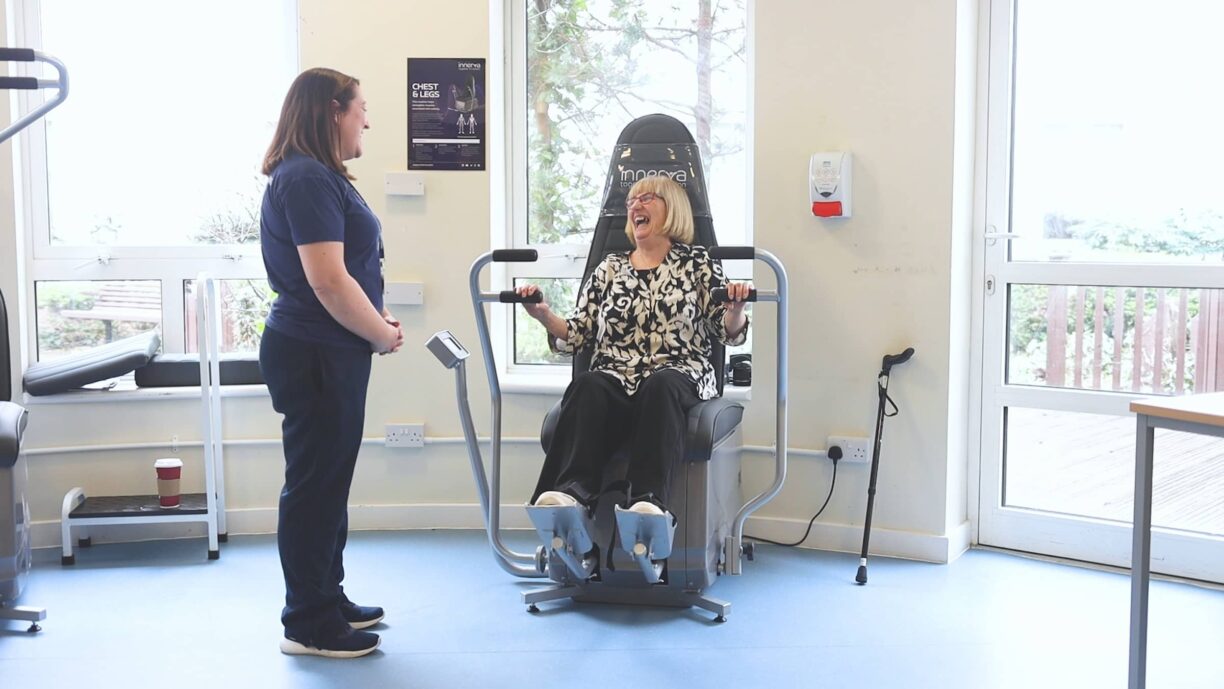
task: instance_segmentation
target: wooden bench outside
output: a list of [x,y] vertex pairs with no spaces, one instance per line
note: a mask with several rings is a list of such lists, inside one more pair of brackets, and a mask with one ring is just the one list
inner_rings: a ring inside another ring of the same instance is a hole
[[106,343],[114,340],[113,322],[135,322],[160,323],[162,318],[161,303],[161,286],[159,281],[151,280],[134,280],[129,281],[106,282],[102,286],[92,307],[86,310],[64,310],[59,314],[65,318],[88,320],[99,320],[104,322]]

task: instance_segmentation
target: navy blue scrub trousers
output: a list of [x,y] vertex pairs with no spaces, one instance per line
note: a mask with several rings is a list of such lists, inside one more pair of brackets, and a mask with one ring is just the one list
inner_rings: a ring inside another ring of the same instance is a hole
[[281,614],[286,636],[305,643],[338,636],[349,629],[338,608],[343,598],[343,552],[347,537],[347,502],[363,431],[366,397],[371,367],[371,350],[307,342],[265,327],[260,350],[260,368],[269,390],[274,409],[284,416],[282,427],[285,462],[285,481],[279,502],[278,543],[286,589],[286,604]]

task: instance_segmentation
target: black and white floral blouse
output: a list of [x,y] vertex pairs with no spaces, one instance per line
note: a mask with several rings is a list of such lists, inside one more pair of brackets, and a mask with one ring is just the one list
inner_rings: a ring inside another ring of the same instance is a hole
[[646,377],[662,369],[676,369],[694,380],[700,399],[710,399],[717,395],[716,374],[708,360],[712,337],[728,345],[740,345],[746,340],[747,325],[731,339],[724,328],[725,304],[715,304],[711,290],[728,285],[721,264],[710,257],[705,248],[675,242],[658,268],[639,271],[632,266],[627,252],[609,254],[592,273],[582,289],[573,315],[568,320],[567,339],[553,342],[554,351],[570,354],[594,342],[591,370],[604,372],[619,380],[631,396]]

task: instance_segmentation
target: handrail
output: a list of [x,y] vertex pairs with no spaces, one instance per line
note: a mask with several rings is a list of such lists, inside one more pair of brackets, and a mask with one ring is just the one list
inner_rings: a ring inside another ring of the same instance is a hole
[[58,59],[37,50],[13,48],[0,48],[0,62],[8,61],[21,62],[44,62],[53,66],[58,71],[58,78],[52,79],[29,77],[0,77],[0,90],[10,89],[23,90],[59,89],[53,100],[44,103],[0,131],[0,143],[4,142],[65,101],[69,91],[69,80],[66,66]]
[[489,475],[486,482],[483,460],[477,443],[473,442],[475,434],[466,395],[467,386],[463,363],[457,367],[456,382],[464,431],[468,439],[467,445],[484,512],[488,537],[498,563],[504,569],[515,576],[537,578],[545,575],[535,553],[516,553],[502,543],[500,531],[501,447],[502,395],[492,349],[490,333],[484,308],[484,302],[501,302],[503,298],[500,292],[485,293],[480,290],[479,276],[483,267],[493,261],[518,261],[535,260],[534,250],[529,255],[502,251],[484,253],[474,261],[469,272],[469,284],[492,402],[492,425]]
[[735,517],[731,534],[727,538],[725,547],[726,573],[733,575],[742,574],[743,532],[745,521],[751,514],[774,498],[781,490],[787,474],[788,388],[788,279],[784,266],[771,252],[749,247],[718,247],[710,250],[713,257],[744,258],[752,257],[765,263],[774,271],[777,285],[776,292],[757,290],[755,298],[756,302],[769,301],[776,302],[778,310],[776,331],[777,343],[776,381],[777,399],[776,416],[775,475],[773,483],[762,492],[744,504]]

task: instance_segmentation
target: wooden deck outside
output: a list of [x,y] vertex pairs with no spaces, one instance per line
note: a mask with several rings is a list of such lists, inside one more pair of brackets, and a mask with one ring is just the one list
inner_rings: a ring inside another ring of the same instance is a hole
[[[1128,522],[1133,519],[1134,463],[1136,429],[1134,416],[1121,417],[1014,408],[1009,411],[1004,501],[1007,505]],[[1157,429],[1155,439],[1153,525],[1224,536],[1224,439]]]

